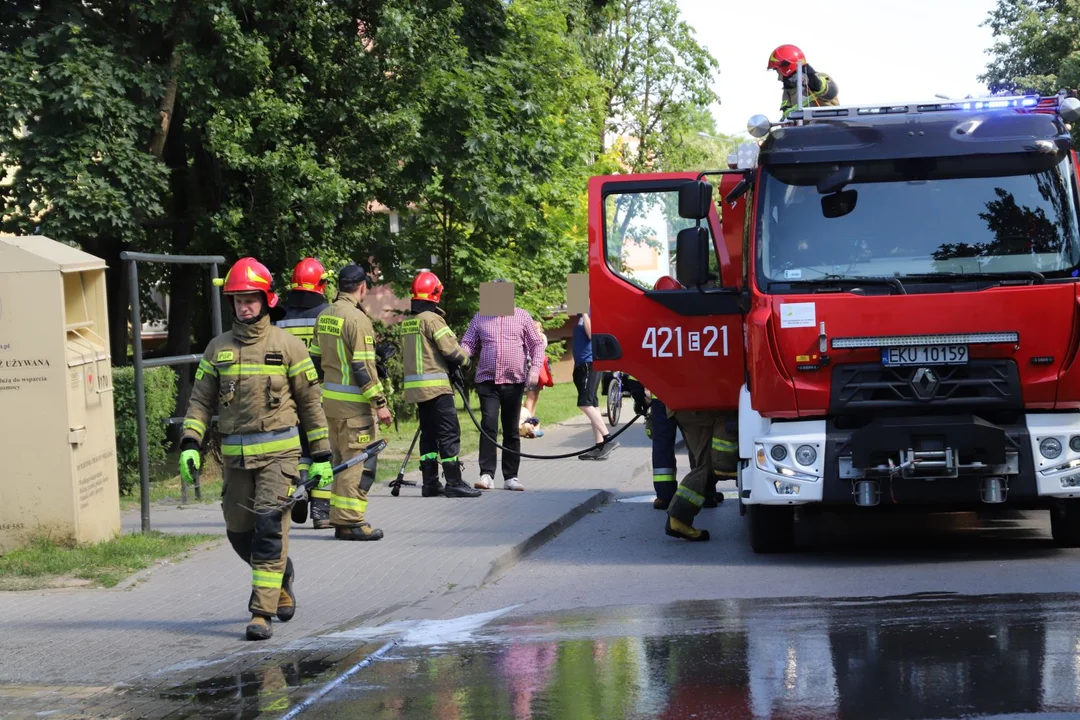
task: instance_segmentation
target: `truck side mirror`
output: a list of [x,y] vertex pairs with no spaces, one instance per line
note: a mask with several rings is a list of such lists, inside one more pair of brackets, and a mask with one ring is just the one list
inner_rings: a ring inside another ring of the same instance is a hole
[[684,287],[691,288],[697,287],[706,283],[708,278],[710,243],[708,230],[701,226],[686,228],[678,233],[676,241],[676,278]]
[[712,186],[703,180],[685,182],[679,189],[679,214],[681,218],[696,220],[704,219],[708,217],[711,202]]

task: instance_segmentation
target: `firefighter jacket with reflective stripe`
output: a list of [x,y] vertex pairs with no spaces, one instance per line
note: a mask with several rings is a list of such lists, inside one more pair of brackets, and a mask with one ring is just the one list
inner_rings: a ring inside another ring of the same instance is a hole
[[[834,80],[827,74],[820,72],[815,72],[812,79],[809,75],[804,79],[802,107],[813,106],[834,106],[839,105],[838,94],[838,88]],[[785,116],[795,108],[797,100],[795,87],[784,89],[782,98],[781,111]]]
[[286,304],[284,317],[275,324],[295,336],[303,342],[313,357],[318,357],[321,349],[314,342],[314,331],[318,315],[330,305],[324,300],[320,301],[321,297],[310,293],[303,293],[312,297],[314,304],[306,305]]
[[313,455],[329,452],[328,429],[321,403],[321,394],[315,367],[302,342],[270,322],[265,315],[252,324],[234,322],[233,329],[215,338],[209,343],[199,364],[183,428],[183,437],[202,444],[213,415],[217,412],[223,455],[227,466],[257,469],[279,458],[300,455],[300,431],[305,433]]
[[434,399],[442,395],[453,394],[448,372],[450,366],[459,367],[468,363],[468,354],[459,344],[457,338],[442,316],[436,311],[426,310],[412,315],[400,323],[402,341],[404,398],[406,402],[417,403]]
[[370,415],[372,406],[378,408],[386,405],[384,390],[377,373],[374,331],[371,321],[359,304],[347,294],[339,293],[334,303],[322,311],[317,319],[315,343],[321,348],[323,376],[323,401],[326,417],[341,419]]

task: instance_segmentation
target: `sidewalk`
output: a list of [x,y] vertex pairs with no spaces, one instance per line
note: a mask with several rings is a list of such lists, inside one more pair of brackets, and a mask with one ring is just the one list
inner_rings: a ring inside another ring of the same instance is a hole
[[[420,498],[418,486],[405,489],[394,499],[384,484],[374,488],[368,519],[387,533],[379,543],[335,542],[332,532],[312,530],[310,524],[290,532],[290,553],[297,567],[298,613],[290,623],[274,622],[274,638],[262,644],[243,641],[250,576],[224,539],[224,527],[219,504],[151,509],[152,528],[168,532],[220,533],[223,541],[178,563],[157,567],[122,589],[0,592],[0,683],[64,686],[65,691],[104,689],[120,682],[150,687],[215,664],[262,657],[286,647],[358,625],[438,615],[514,563],[521,556],[608,499],[613,492],[650,490],[648,442],[639,423],[620,436],[621,446],[604,462],[522,460],[521,476],[526,492],[495,490],[477,499]],[[549,427],[544,438],[523,441],[524,453],[553,454],[587,447],[592,441],[584,418]],[[12,689],[0,687],[0,707],[15,709]],[[138,510],[124,516],[125,532],[139,528]],[[474,481],[478,472],[475,456],[466,460],[466,480]],[[632,417],[628,404],[623,417]]]

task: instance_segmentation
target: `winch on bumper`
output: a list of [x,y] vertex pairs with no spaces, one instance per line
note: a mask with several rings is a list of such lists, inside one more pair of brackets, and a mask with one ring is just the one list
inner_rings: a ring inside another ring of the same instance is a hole
[[1021,507],[1044,507],[1055,499],[1080,498],[1080,413],[1041,413],[1022,416],[1016,424],[997,425],[975,415],[879,417],[854,430],[838,428],[832,421],[776,421],[763,426],[744,447],[751,452],[740,465],[740,496],[746,505],[803,505],[816,502],[832,506],[936,505],[948,509],[1004,503]]

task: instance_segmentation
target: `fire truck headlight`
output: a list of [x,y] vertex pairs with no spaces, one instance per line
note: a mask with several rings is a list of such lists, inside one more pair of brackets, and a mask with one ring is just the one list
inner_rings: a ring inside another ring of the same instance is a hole
[[1069,443],[1070,448],[1072,451],[1080,453],[1080,436],[1071,436]]
[[787,456],[787,448],[783,445],[774,445],[770,450],[770,454],[773,460],[780,462],[784,461]]
[[1039,447],[1040,452],[1046,459],[1054,459],[1060,456],[1062,451],[1062,444],[1058,439],[1050,437],[1052,438],[1046,438],[1041,441]]
[[813,466],[817,459],[817,453],[816,449],[809,445],[801,445],[796,449],[795,456],[796,461],[801,465],[808,467]]

